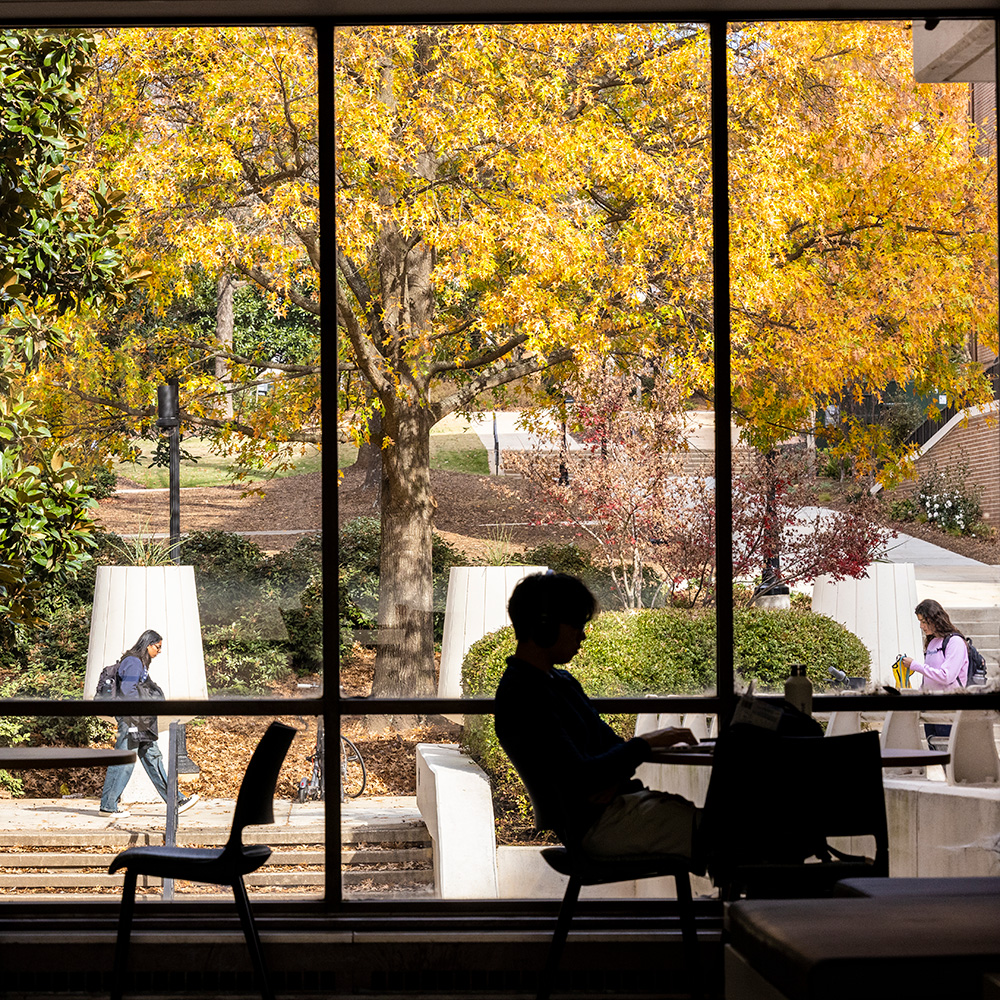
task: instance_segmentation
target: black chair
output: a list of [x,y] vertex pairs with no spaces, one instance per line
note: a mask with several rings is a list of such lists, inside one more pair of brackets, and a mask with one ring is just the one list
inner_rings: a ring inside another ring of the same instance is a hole
[[689,873],[692,867],[691,859],[672,855],[636,855],[596,861],[562,847],[543,848],[542,857],[555,870],[569,879],[559,911],[546,963],[537,994],[537,1000],[548,1000],[553,984],[581,888],[586,886],[664,876],[674,877],[681,926],[684,960],[691,984],[691,997],[700,997],[702,993],[697,938]]
[[[677,855],[635,855],[596,860],[564,846],[542,849],[542,856],[549,866],[569,879],[558,914],[546,962],[537,991],[537,1000],[549,999],[581,888],[586,886],[665,876],[674,878],[681,927],[684,961],[691,985],[691,996],[699,999],[702,995],[697,936],[689,873],[700,870],[689,858]],[[554,826],[539,798],[528,783],[524,781],[533,809],[536,829],[553,830]]]
[[[710,873],[723,899],[820,897],[832,895],[836,883],[844,878],[889,877],[888,836],[878,733],[866,732],[826,738],[782,737],[758,727],[738,724],[723,733],[717,742],[699,840]],[[828,846],[829,837],[869,837],[875,842],[872,856],[847,854]]]
[[120,912],[112,984],[112,1000],[121,999],[131,931],[137,878],[140,874],[155,877],[181,879],[210,884],[231,886],[262,997],[266,1000],[273,1000],[266,974],[260,942],[242,877],[260,868],[270,857],[271,849],[264,845],[243,845],[242,832],[246,826],[273,823],[273,796],[279,773],[296,729],[274,721],[262,737],[246,769],[237,799],[229,840],[223,848],[196,848],[169,846],[137,846],[121,852],[110,865],[109,874],[126,868]]

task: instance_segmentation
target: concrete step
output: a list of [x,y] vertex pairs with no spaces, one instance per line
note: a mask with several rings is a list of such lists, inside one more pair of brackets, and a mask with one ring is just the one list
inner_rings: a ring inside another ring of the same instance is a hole
[[[121,890],[124,874],[109,875],[106,870],[118,852],[137,843],[162,844],[163,834],[107,831],[99,836],[71,831],[33,831],[29,839],[25,831],[0,833],[0,893],[112,889]],[[425,893],[433,888],[433,861],[429,835],[423,822],[390,823],[383,818],[345,826],[340,868],[345,889],[361,886],[365,892],[379,893],[401,887]],[[322,828],[296,829],[267,828],[248,832],[245,840],[258,839],[275,847],[267,865],[246,877],[247,887],[320,891],[325,883]],[[179,845],[219,847],[228,837],[228,831],[204,829],[178,832]],[[141,881],[143,887],[158,888],[162,880],[148,878]],[[91,852],[78,849],[87,845],[100,848]],[[262,835],[251,839],[250,833]]]
[[978,607],[948,608],[948,613],[953,623],[957,625],[959,620],[969,623],[984,623],[993,625],[1000,629],[1000,607],[980,606]]

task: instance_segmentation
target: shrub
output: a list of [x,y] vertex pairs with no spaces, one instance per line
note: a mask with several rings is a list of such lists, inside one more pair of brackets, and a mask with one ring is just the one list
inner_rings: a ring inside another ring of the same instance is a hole
[[323,590],[322,579],[315,579],[300,595],[300,607],[280,611],[288,633],[288,648],[291,655],[291,666],[298,674],[308,674],[317,672],[323,668]]
[[915,501],[909,498],[903,498],[891,502],[888,507],[888,516],[890,520],[900,522],[911,522],[915,521],[919,513],[919,509]]
[[[62,700],[79,700],[83,697],[90,624],[90,607],[64,606],[50,614],[48,626],[38,631],[26,646],[23,666],[7,677],[2,688],[2,697],[47,698]],[[114,734],[114,728],[101,719],[90,717],[41,716],[16,720],[17,731],[33,744],[85,746]]]
[[[713,612],[675,609],[649,609],[636,612],[605,612],[590,622],[586,641],[573,663],[573,673],[591,696],[701,693],[715,685],[716,622]],[[774,611],[752,608],[735,611],[735,658],[738,674],[745,681],[755,680],[758,690],[781,690],[791,663],[804,663],[815,690],[822,691],[830,684],[827,668],[834,665],[854,676],[868,676],[870,657],[861,640],[830,619],[805,610]],[[498,813],[529,817],[530,806],[516,774],[496,740],[492,716],[466,716],[462,745],[492,778]],[[480,640],[471,647],[463,665],[463,685],[466,696],[492,696],[515,645],[513,630],[509,626]],[[635,715],[610,717],[607,721],[624,738],[633,734]]]
[[275,639],[260,618],[247,615],[228,625],[207,627],[202,631],[207,683],[210,693],[253,694],[262,693],[289,674],[289,651],[285,641]]
[[98,500],[107,498],[113,495],[117,486],[117,475],[109,469],[99,465],[81,477],[82,484],[88,486],[93,497]]
[[380,523],[378,518],[373,516],[363,516],[349,521],[341,528],[338,547],[340,566],[358,571],[378,574],[380,567],[379,561],[380,543]]
[[944,470],[933,467],[930,472],[920,478],[918,484],[917,501],[926,514],[928,520],[943,530],[971,535],[974,526],[982,519],[981,502],[981,488],[970,483],[968,464],[959,463]]
[[342,569],[339,576],[338,587],[339,627],[339,649],[342,656],[348,654],[359,637],[356,632],[369,632],[377,628],[378,578],[374,575]]
[[522,565],[533,565],[546,566],[554,571],[573,575],[582,579],[594,573],[595,569],[592,559],[591,553],[572,543],[550,543],[544,543],[526,551],[517,561]]
[[262,566],[263,576],[283,594],[293,590],[299,591],[305,588],[313,577],[320,575],[322,571],[322,533],[318,532],[304,536],[296,542],[292,549],[278,553],[267,558]]
[[238,534],[216,530],[192,532],[181,541],[180,552],[181,564],[194,566],[196,570],[215,578],[256,577],[264,562],[264,555],[259,546]]
[[[380,520],[372,516],[363,516],[348,522],[341,530],[339,546],[339,605],[340,609],[339,644],[342,651],[348,651],[353,644],[356,630],[374,629],[377,614],[380,537]],[[466,560],[457,549],[436,533],[432,533],[433,613],[436,642],[442,638],[449,572],[452,567],[466,564]]]

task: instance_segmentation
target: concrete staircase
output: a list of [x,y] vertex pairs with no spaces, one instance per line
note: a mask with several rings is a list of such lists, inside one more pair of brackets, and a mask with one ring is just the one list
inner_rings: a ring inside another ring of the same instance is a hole
[[[130,846],[163,843],[162,833],[115,830],[93,831],[37,830],[0,832],[0,895],[30,895],[33,900],[57,898],[68,892],[99,895],[120,893],[124,874],[109,875],[106,869],[116,854]],[[423,822],[397,822],[364,816],[353,819],[346,817],[342,827],[341,876],[345,894],[353,898],[401,891],[412,897],[434,895],[431,839]],[[321,894],[325,881],[322,825],[295,827],[267,827],[245,831],[244,843],[266,843],[274,849],[268,864],[244,879],[252,896],[255,891],[282,895]],[[228,837],[228,828],[179,830],[177,840],[179,846],[221,846]],[[214,887],[185,883],[179,893],[186,897],[220,892]],[[143,878],[139,889],[160,890],[161,879]]]
[[1000,608],[994,607],[949,608],[949,616],[956,629],[966,635],[983,655],[987,663],[988,675],[992,680],[1000,668]]

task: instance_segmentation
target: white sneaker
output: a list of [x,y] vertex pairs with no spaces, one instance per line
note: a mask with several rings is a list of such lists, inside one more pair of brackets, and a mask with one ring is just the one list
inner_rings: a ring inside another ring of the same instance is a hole
[[120,808],[113,811],[99,810],[101,817],[109,817],[115,819],[123,819],[127,818],[131,815],[129,811]]
[[178,804],[178,814],[183,813],[194,805],[200,800],[200,796],[198,793],[194,793],[185,800]]

